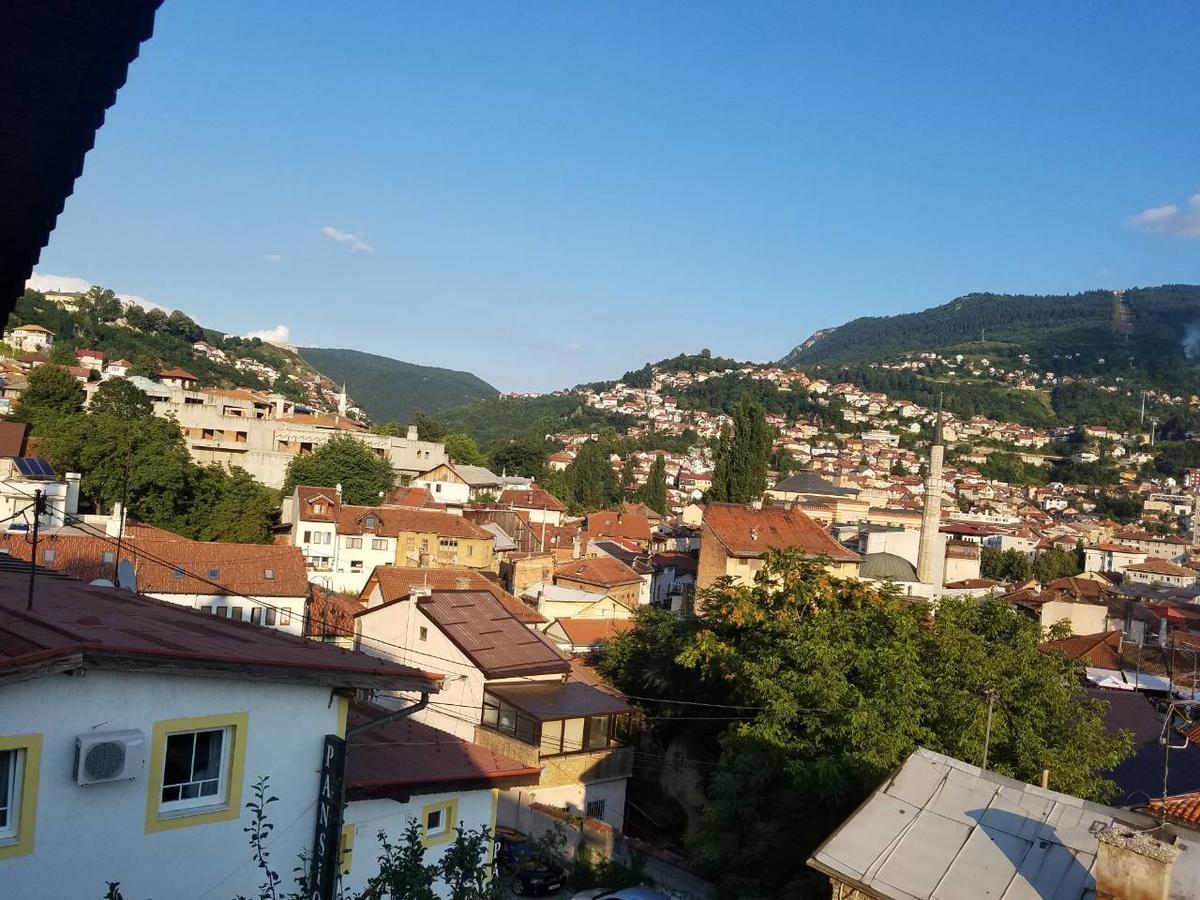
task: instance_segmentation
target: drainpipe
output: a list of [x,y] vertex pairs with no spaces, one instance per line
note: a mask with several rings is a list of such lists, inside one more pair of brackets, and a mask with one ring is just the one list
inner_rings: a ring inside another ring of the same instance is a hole
[[364,733],[387,723],[411,716],[427,707],[430,700],[430,692],[422,691],[420,700],[414,705],[406,707],[360,725],[347,731],[346,739],[347,743]]

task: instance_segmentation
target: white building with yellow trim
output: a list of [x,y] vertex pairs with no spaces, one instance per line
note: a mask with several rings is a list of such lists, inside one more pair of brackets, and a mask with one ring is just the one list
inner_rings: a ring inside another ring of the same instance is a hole
[[[300,854],[313,848],[322,750],[327,735],[345,736],[350,696],[361,690],[435,693],[441,679],[407,666],[113,589],[87,585],[42,570],[35,581],[32,609],[26,607],[27,574],[14,564],[0,569],[0,896],[27,899],[103,896],[106,882],[117,881],[125,897],[180,897],[255,895],[263,874],[255,868],[245,832],[255,781],[270,778],[273,865],[287,878]],[[479,793],[490,804],[490,788]]]

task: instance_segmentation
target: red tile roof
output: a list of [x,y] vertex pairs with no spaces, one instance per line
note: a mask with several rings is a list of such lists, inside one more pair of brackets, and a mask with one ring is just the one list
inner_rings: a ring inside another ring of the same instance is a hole
[[593,539],[605,536],[627,538],[644,544],[649,542],[651,535],[651,526],[646,516],[634,513],[625,513],[609,511],[602,511],[587,515],[585,530]]
[[1193,792],[1161,798],[1151,798],[1149,805],[1151,812],[1159,815],[1168,820],[1185,825],[1191,826],[1200,825],[1200,792]]
[[1195,571],[1159,558],[1149,558],[1144,562],[1125,566],[1125,573],[1132,572],[1154,575],[1188,578],[1195,578],[1197,574]]
[[631,619],[593,618],[563,617],[555,621],[561,627],[571,645],[578,647],[593,647],[607,640],[615,635],[632,629],[636,623]]
[[516,489],[507,489],[502,492],[499,499],[500,503],[517,509],[557,511],[561,513],[567,511],[567,507],[556,497],[540,487],[532,487],[528,490]]
[[1077,635],[1059,640],[1047,642],[1041,645],[1041,649],[1045,651],[1055,650],[1073,659],[1084,659],[1089,666],[1108,669],[1122,669],[1122,663],[1120,650],[1122,634],[1119,630],[1110,632],[1087,635]]
[[[297,486],[296,490],[297,500],[297,509],[292,512],[296,520],[334,522],[340,501],[336,489],[327,487],[309,486]],[[313,510],[316,505],[321,505],[321,512],[317,513]]]
[[828,555],[834,561],[856,562],[860,560],[859,554],[839,544],[818,524],[799,510],[782,507],[770,506],[758,509],[743,505],[713,502],[706,505],[704,523],[732,557],[761,557],[771,548],[796,548],[810,556]]
[[194,381],[198,380],[193,374],[181,368],[174,368],[170,369],[159,371],[159,379],[172,379],[189,380]]
[[[492,540],[492,534],[462,516],[449,513],[408,507],[390,507],[342,506],[338,514],[337,525],[337,534],[352,535],[376,534],[382,537],[395,537],[404,532],[431,533],[444,537],[467,539]],[[378,523],[373,531],[367,531],[364,527],[365,518],[374,515]]]
[[[383,724],[352,738],[347,748],[346,790],[349,800],[386,797],[398,791],[405,800],[408,795],[473,788],[532,786],[537,784],[541,770],[407,717]],[[348,723],[350,729],[374,720],[387,711],[378,707],[357,704],[351,707]]]
[[488,686],[488,691],[540,721],[629,712],[630,708],[621,696],[614,691],[579,680],[562,681],[522,682]]
[[698,558],[693,554],[677,551],[665,551],[653,555],[652,560],[654,567],[673,567],[680,570],[695,573],[698,569]]
[[17,457],[23,455],[25,442],[26,428],[25,423],[9,422],[0,422],[0,457]]
[[[308,581],[303,556],[299,548],[290,546],[199,542],[181,538],[174,540],[144,539],[127,534],[121,545],[121,558],[131,562],[137,575],[138,589],[145,593],[219,595],[228,592],[259,597],[307,597]],[[115,539],[66,533],[43,535],[38,546],[38,564],[85,581],[114,577],[115,562],[104,562],[104,553],[116,553]],[[29,561],[32,548],[25,534],[0,534],[0,548],[19,560]]]
[[609,556],[587,557],[560,565],[555,570],[555,581],[565,579],[603,587],[612,587],[634,583],[640,583],[643,579],[632,568],[619,560]]
[[[569,672],[568,658],[545,637],[522,623],[500,603],[492,593],[484,590],[441,590],[416,599],[418,609],[488,678],[495,678]],[[412,602],[400,600],[373,607],[357,614],[358,619],[371,616],[397,602]]]
[[255,625],[222,618],[122,590],[89,585],[47,573],[35,582],[34,609],[26,611],[27,573],[0,570],[0,676],[29,677],[40,673],[88,667],[113,668],[153,665],[194,668],[205,675],[219,671],[289,681],[304,673],[327,673],[336,677],[334,683],[345,686],[382,687],[389,681],[396,690],[430,690],[441,677],[381,659]]
[[364,604],[359,600],[326,589],[314,584],[310,584],[311,597],[308,606],[308,613],[306,619],[306,635],[316,637],[348,637],[354,634],[354,616],[364,608]]
[[380,565],[376,567],[360,595],[361,601],[366,602],[373,588],[373,584],[378,584],[383,603],[391,602],[409,595],[416,588],[428,587],[435,591],[468,589],[488,591],[513,615],[524,624],[542,624],[548,621],[534,609],[507,591],[480,571],[463,567],[422,568]]

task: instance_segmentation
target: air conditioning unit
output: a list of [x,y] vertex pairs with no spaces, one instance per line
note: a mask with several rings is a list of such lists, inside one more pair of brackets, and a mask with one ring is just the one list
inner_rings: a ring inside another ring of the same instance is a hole
[[97,732],[77,736],[74,771],[77,784],[82,786],[135,779],[144,770],[146,752],[144,734],[136,729],[121,731]]

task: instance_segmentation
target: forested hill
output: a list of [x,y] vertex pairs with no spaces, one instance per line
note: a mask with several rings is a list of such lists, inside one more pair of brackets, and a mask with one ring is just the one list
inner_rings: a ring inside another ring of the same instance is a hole
[[374,421],[408,423],[416,412],[436,413],[449,408],[496,396],[496,389],[471,373],[442,368],[418,365],[360,351],[344,349],[298,348],[300,355],[310,364],[336,382],[346,384],[348,392]]
[[1119,292],[1093,291],[1071,295],[1028,295],[970,294],[921,312],[885,317],[863,317],[816,334],[785,356],[780,364],[808,366],[894,359],[908,352],[945,351],[984,354],[998,360],[1013,360],[1027,354],[1033,366],[1071,375],[1130,374],[1168,390],[1193,389],[1200,366],[1200,285],[1167,285]]

